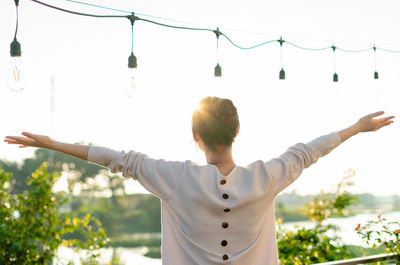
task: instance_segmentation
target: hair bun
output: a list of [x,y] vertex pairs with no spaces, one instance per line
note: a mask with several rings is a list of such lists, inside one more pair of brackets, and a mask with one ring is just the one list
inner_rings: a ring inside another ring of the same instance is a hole
[[239,125],[239,120],[236,108],[231,100],[215,97],[206,97],[200,101],[200,109],[195,111],[192,118],[192,128],[193,136],[198,133],[206,145],[212,148],[216,145],[221,144],[226,146],[230,146],[236,136]]

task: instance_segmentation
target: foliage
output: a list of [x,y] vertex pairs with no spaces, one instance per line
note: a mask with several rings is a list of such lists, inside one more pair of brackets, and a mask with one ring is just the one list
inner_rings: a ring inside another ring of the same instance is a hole
[[357,197],[351,194],[346,191],[346,187],[352,186],[355,184],[350,180],[355,174],[355,170],[349,169],[338,185],[336,191],[332,194],[328,194],[322,191],[321,191],[320,195],[316,197],[307,205],[308,213],[310,220],[319,223],[333,216],[338,216],[343,217],[349,215],[348,207],[354,202],[358,201]]
[[[53,260],[57,248],[62,245],[66,246],[75,247],[79,249],[96,250],[103,248],[107,241],[106,235],[98,220],[87,215],[82,218],[71,218],[69,215],[61,214],[59,207],[65,204],[67,200],[64,193],[53,193],[52,188],[59,174],[55,173],[51,174],[47,171],[47,167],[44,162],[31,176],[27,181],[28,189],[22,193],[14,194],[10,194],[10,179],[12,174],[4,172],[0,167],[0,264],[44,264]],[[67,233],[77,232],[81,234],[82,240],[74,238],[64,239]],[[89,260],[93,261],[97,254],[93,251],[89,251]]]
[[396,254],[396,260],[397,264],[400,264],[400,221],[389,221],[385,218],[378,214],[377,220],[370,220],[364,225],[358,224],[355,229],[364,241],[368,244],[372,243],[372,247],[375,248],[378,246],[384,246],[385,252],[390,253]]
[[382,254],[384,251],[384,247],[382,246],[374,248],[360,246],[358,245],[346,245],[346,250],[350,257],[361,257],[375,255]]
[[295,265],[316,263],[346,258],[346,247],[338,243],[338,238],[333,236],[328,236],[329,231],[336,231],[336,226],[316,224],[312,229],[300,228],[295,231],[286,231],[278,230],[277,236],[279,253],[282,264],[293,264]]
[[394,195],[393,198],[393,211],[400,211],[400,196],[396,195]]
[[307,214],[305,210],[301,207],[289,207],[284,205],[283,202],[276,202],[275,205],[275,217],[282,220],[282,222],[301,221],[305,221],[309,219]]
[[378,198],[371,194],[367,193],[361,193],[363,194],[358,194],[357,196],[360,203],[364,208],[372,210],[376,210],[380,208],[379,198]]
[[347,208],[357,199],[344,189],[353,184],[349,179],[354,175],[354,171],[348,171],[347,174],[338,185],[335,193],[329,194],[322,192],[311,201],[307,206],[309,219],[314,222],[313,228],[300,228],[295,231],[283,230],[278,220],[278,229],[277,234],[279,255],[281,263],[287,265],[299,265],[330,261],[340,259],[349,258],[346,246],[341,243],[339,239],[335,234],[339,227],[329,224],[325,224],[324,221],[333,215],[338,216],[344,216],[348,213]]
[[[72,197],[69,205],[72,216],[81,217],[88,213],[90,213],[101,221],[107,232],[110,237],[117,237],[122,234],[143,233],[150,233],[161,232],[161,209],[160,200],[154,196],[149,194],[130,194],[132,195],[118,196],[113,199],[101,197]],[[118,205],[118,208],[114,204],[114,199]]]

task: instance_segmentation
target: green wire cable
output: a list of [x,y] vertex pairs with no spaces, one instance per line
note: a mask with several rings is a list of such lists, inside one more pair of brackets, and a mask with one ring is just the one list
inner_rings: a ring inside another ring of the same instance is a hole
[[45,3],[37,0],[31,0],[31,1],[48,7],[51,8],[68,13],[83,16],[93,17],[102,18],[126,18],[126,16],[116,15],[98,15],[85,13],[73,11],[62,8]]
[[357,53],[369,51],[373,49],[372,47],[370,48],[362,49],[354,50],[350,50],[337,47],[338,50],[349,53]]
[[382,48],[376,47],[377,51],[379,48],[379,50],[390,53],[400,53],[400,50],[393,50]]
[[179,29],[191,30],[198,31],[209,31],[213,32],[214,31],[213,29],[205,28],[196,28],[188,27],[178,26],[170,25],[154,21],[140,18],[137,20],[147,22],[161,26],[172,28]]
[[123,10],[112,8],[107,7],[93,4],[88,3],[74,0],[66,0],[64,1],[76,3],[89,6],[105,9],[115,11],[121,12],[128,13],[130,14],[131,12]]
[[331,46],[320,48],[309,48],[300,46],[293,43],[285,40],[285,44],[286,43],[295,47],[303,50],[314,51],[320,51],[324,50],[331,49]]
[[240,49],[248,50],[249,49],[253,49],[269,43],[276,42],[276,40],[267,41],[253,46],[247,47],[243,47],[236,44],[227,36],[223,33],[221,35],[225,37],[231,44]]
[[[30,0],[32,1],[48,7],[72,14],[86,16],[102,18],[129,18],[129,16],[121,15],[99,15],[77,12],[50,5],[40,1],[36,0]],[[198,31],[209,31],[214,32],[214,30],[209,28],[199,28],[179,26],[170,25],[150,20],[139,18],[136,19],[146,22],[154,24],[161,26],[179,29],[191,30]],[[65,0],[65,1],[109,10],[126,13],[132,14],[132,12],[124,10],[107,7],[75,0]],[[272,40],[268,41],[252,46],[248,47],[244,47],[240,46],[235,43],[226,35],[222,33],[222,34],[231,44],[240,49],[246,49],[244,50],[253,49],[262,46],[269,43],[275,42],[278,40]],[[327,47],[319,48],[312,48],[302,47],[298,45],[291,42],[285,41],[288,44],[300,49],[312,51],[319,51],[326,50],[331,48],[331,46]],[[194,23],[187,22],[166,18],[136,13],[138,15],[150,17],[165,20],[188,24],[197,25],[202,26]],[[339,50],[344,52],[351,53],[365,52],[370,50],[374,48],[371,48],[355,50],[351,50],[335,47]],[[400,50],[393,50],[377,47],[375,48],[385,52],[394,53],[400,53]],[[133,49],[133,33],[132,34],[132,51]],[[131,31],[133,32],[133,26]]]

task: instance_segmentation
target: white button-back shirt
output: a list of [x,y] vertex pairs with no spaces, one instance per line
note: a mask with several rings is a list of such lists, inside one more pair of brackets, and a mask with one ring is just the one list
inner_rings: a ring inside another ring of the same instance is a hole
[[279,264],[276,240],[275,225],[274,202],[276,195],[295,180],[301,173],[303,169],[316,162],[318,158],[327,154],[341,142],[336,132],[322,136],[306,144],[299,143],[291,147],[282,155],[267,162],[256,161],[246,167],[237,166],[226,176],[221,175],[216,166],[210,164],[201,166],[194,164],[190,161],[178,162],[152,159],[143,154],[133,151],[121,152],[102,147],[90,146],[88,156],[88,161],[110,168],[111,172],[122,172],[124,177],[131,177],[138,181],[149,191],[161,199],[162,207],[162,264],[167,265],[205,265],[224,264],[247,265],[275,265]]

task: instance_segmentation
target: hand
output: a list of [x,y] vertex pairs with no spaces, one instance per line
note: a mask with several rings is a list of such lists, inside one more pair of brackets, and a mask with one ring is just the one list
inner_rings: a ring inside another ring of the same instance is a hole
[[33,134],[28,132],[22,132],[21,134],[24,136],[6,136],[3,142],[7,142],[9,144],[17,144],[19,148],[31,147],[48,148],[50,149],[53,142],[53,141],[50,137],[42,135]]
[[377,119],[372,119],[374,118],[384,114],[384,111],[378,111],[380,112],[373,113],[365,116],[361,118],[360,119],[355,125],[357,128],[359,132],[365,132],[376,131],[383,127],[387,126],[394,122],[392,119],[396,117],[394,116],[388,116],[383,118]]

